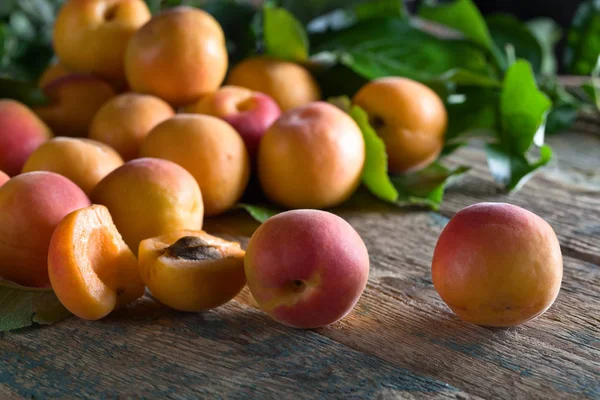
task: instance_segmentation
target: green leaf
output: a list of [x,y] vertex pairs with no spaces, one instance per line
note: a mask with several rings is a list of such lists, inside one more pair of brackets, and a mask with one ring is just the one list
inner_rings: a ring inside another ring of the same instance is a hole
[[22,80],[17,80],[0,75],[0,98],[10,98],[21,102],[29,106],[36,106],[48,104],[48,98],[46,97],[41,89],[30,83]]
[[555,47],[562,37],[562,30],[558,24],[553,20],[549,18],[537,18],[526,22],[526,25],[529,30],[537,40],[542,50],[542,60],[540,70],[541,74],[552,76],[556,74],[557,70],[557,62],[555,52]]
[[568,41],[564,56],[565,65],[568,73],[574,74],[585,75],[591,74],[593,70],[600,52],[600,1],[594,0],[588,0],[581,3],[574,16],[568,36]]
[[25,287],[8,281],[0,280],[0,331],[8,331],[22,328],[30,326],[35,323],[45,325],[56,323],[72,315],[62,305],[51,289],[44,289]]
[[406,21],[396,18],[388,18],[364,21],[339,32],[324,34],[315,39],[316,52],[327,52],[337,55],[338,61],[368,80],[388,76],[402,76],[425,82],[432,81],[439,81],[440,77],[452,70],[464,70],[487,77],[491,77],[491,70],[484,53],[465,41],[455,40],[442,40],[419,30]]
[[297,19],[291,14],[283,8],[275,8],[266,6],[264,9],[263,34],[265,49],[265,54],[281,59],[296,61],[304,61],[308,58],[309,48],[308,37],[303,27]]
[[269,218],[283,211],[283,210],[275,208],[271,206],[265,205],[255,205],[244,203],[239,203],[233,208],[245,210],[249,215],[257,221],[261,223],[265,222]]
[[500,110],[502,118],[502,128],[504,136],[500,139],[511,153],[525,154],[533,143],[536,134],[543,123],[552,104],[546,95],[538,89],[530,63],[520,59],[506,72],[500,103]]
[[440,4],[435,0],[433,1],[427,1],[419,8],[419,16],[424,19],[439,23],[462,33],[474,42],[491,51],[493,45],[492,38],[484,19],[477,7],[471,0],[456,0],[450,3]]
[[513,16],[505,14],[499,14],[488,17],[486,20],[495,45],[499,50],[505,66],[510,66],[506,56],[507,46],[511,45],[517,58],[527,59],[533,67],[534,71],[538,72],[542,69],[543,50],[540,44],[529,28],[522,22]]
[[447,185],[451,183],[453,179],[458,177],[468,171],[468,167],[461,166],[454,169],[450,169],[436,162],[426,168],[419,171],[402,175],[391,177],[392,181],[399,195],[398,199],[394,203],[399,206],[417,206],[430,208],[437,211],[443,199],[444,192]]
[[336,10],[355,10],[360,8],[362,13],[378,13],[378,9],[383,2],[391,3],[395,2],[399,7],[403,8],[403,0],[277,0],[276,3],[287,10],[305,24],[317,18]]
[[362,132],[365,144],[365,162],[362,174],[362,182],[373,195],[382,200],[389,202],[394,202],[398,199],[398,194],[388,175],[388,162],[385,144],[370,124],[368,114],[360,106],[352,105],[348,96],[335,99],[331,99],[330,102],[336,105],[349,114],[358,125]]
[[534,172],[539,168],[547,164],[552,159],[552,149],[547,145],[540,146],[540,155],[538,160],[532,162],[523,154],[518,154],[507,152],[501,145],[491,144],[487,144],[486,150],[489,168],[495,180],[504,185],[508,191],[518,190],[532,177]]

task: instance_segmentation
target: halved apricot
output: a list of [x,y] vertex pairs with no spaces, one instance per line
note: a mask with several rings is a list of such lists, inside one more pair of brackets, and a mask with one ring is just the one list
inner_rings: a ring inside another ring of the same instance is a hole
[[97,320],[107,315],[117,307],[130,303],[143,295],[145,288],[140,276],[136,258],[124,241],[117,229],[107,208],[100,205],[94,205],[69,213],[57,226],[52,236],[49,249],[48,266],[51,285],[62,304],[71,312],[82,319]]
[[169,307],[182,311],[202,311],[217,307],[229,301],[239,293],[246,283],[243,261],[245,253],[238,243],[230,242],[210,235],[203,231],[184,230],[141,241],[138,252],[139,263],[142,279],[156,299]]

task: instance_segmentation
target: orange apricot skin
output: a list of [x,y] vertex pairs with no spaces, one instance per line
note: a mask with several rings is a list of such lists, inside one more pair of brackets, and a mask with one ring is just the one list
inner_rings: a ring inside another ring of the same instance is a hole
[[97,320],[107,315],[119,306],[127,304],[142,296],[145,289],[140,277],[136,258],[122,239],[115,226],[108,211],[104,206],[93,205],[68,214],[57,226],[51,238],[48,255],[48,270],[52,288],[63,305],[71,312],[82,319]]
[[314,78],[303,66],[290,62],[261,56],[248,58],[235,66],[231,71],[227,81],[227,85],[239,86],[264,93],[273,98],[284,112],[288,110],[321,100],[321,92]]
[[453,217],[441,234],[435,249],[432,264],[432,278],[434,286],[444,301],[460,319],[478,325],[494,327],[508,327],[524,323],[542,314],[554,303],[560,289],[563,272],[562,255],[557,237],[550,225],[540,217],[517,206],[501,203],[479,203],[463,209]]
[[[230,242],[207,234],[203,231],[195,231],[185,230],[167,234],[159,237],[147,239],[141,242],[138,253],[139,262],[142,278],[154,297],[164,304],[177,310],[191,312],[208,310],[224,304],[234,298],[245,285],[246,281],[244,271],[244,252],[238,243]],[[187,236],[200,237],[210,244],[220,248],[225,258],[215,260],[195,261],[176,259],[165,254],[165,248],[171,245],[181,238]]]
[[388,156],[388,162],[389,172],[397,174],[421,169],[432,163],[439,155],[443,147],[448,118],[446,110],[442,100],[433,90],[421,83],[405,78],[390,77],[373,80],[365,85],[354,95],[353,102],[364,109],[370,117],[376,131],[385,143]]
[[1,186],[9,180],[10,178],[7,174],[2,171],[0,171],[0,186]]
[[49,84],[55,80],[64,76],[71,74],[71,72],[66,69],[60,62],[54,62],[47,67],[44,71],[39,79],[38,83],[38,87],[42,88]]

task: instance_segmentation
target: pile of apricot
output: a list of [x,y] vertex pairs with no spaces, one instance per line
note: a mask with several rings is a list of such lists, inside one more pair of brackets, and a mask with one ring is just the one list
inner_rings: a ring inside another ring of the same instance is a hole
[[[223,29],[211,15],[199,9],[178,6],[152,16],[143,0],[67,0],[57,15],[53,39],[56,58],[37,82],[49,102],[32,108],[13,100],[0,99],[0,277],[25,285],[52,287],[61,301],[74,315],[95,320],[143,295],[146,286],[160,302],[179,310],[196,311],[213,308],[233,299],[246,283],[261,307],[275,319],[291,326],[310,328],[332,323],[347,314],[365,288],[369,267],[368,253],[360,237],[346,222],[332,214],[315,210],[333,207],[346,201],[360,185],[366,150],[361,129],[347,113],[321,99],[320,89],[308,69],[296,63],[257,55],[230,67]],[[368,82],[352,99],[368,113],[371,124],[386,145],[390,173],[399,174],[424,168],[441,154],[448,117],[441,98],[425,85],[405,78],[391,77]],[[260,227],[250,241],[247,254],[237,243],[228,242],[202,231],[204,216],[218,216],[233,208],[244,195],[253,174],[267,199],[283,208],[300,209],[275,216]],[[434,284],[460,317],[479,323],[496,321],[469,317],[461,298],[453,297],[453,290],[468,291],[469,282],[444,279],[461,263],[449,259],[451,244],[442,243],[434,263]],[[554,292],[549,290],[540,304],[547,305]],[[520,319],[505,317],[503,325]]]

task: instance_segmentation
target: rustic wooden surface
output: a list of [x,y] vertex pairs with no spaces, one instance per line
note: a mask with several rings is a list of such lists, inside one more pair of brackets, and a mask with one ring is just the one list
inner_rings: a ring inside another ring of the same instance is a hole
[[[483,153],[475,148],[460,150],[449,162],[476,165],[463,180],[448,190],[441,212],[407,211],[374,202],[360,208],[352,204],[336,210],[360,232],[371,253],[371,272],[368,287],[354,311],[346,318],[330,327],[309,331],[294,330],[275,323],[257,309],[246,289],[235,301],[208,313],[174,313],[147,297],[99,322],[87,322],[72,318],[50,327],[25,329],[0,335],[0,399],[36,398],[254,398],[301,399],[368,398],[389,399],[404,398],[509,399],[600,398],[600,135],[593,133],[567,133],[548,139],[558,155],[552,165],[536,176],[518,193],[508,196],[500,193],[489,175]],[[556,304],[540,318],[514,329],[487,329],[460,322],[435,293],[430,276],[430,262],[436,239],[450,217],[462,207],[480,201],[505,201],[521,205],[541,215],[554,226],[564,250],[564,281]],[[245,242],[257,225],[241,214],[207,222],[207,230]]]

